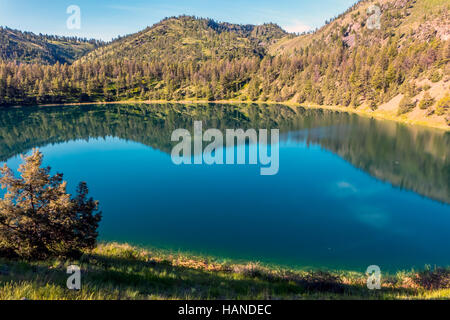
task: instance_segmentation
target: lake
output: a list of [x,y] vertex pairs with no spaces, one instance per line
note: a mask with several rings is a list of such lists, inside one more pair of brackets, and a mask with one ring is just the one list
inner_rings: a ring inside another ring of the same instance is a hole
[[[0,160],[17,170],[21,154],[28,153],[36,146],[43,152],[45,164],[51,166],[54,173],[63,172],[72,192],[79,181],[86,181],[93,197],[99,201],[103,217],[100,229],[100,240],[126,242],[146,247],[170,249],[238,260],[252,260],[301,268],[345,269],[363,271],[370,265],[379,265],[382,271],[450,265],[450,133],[442,131],[365,118],[353,114],[316,109],[292,108],[281,105],[187,105],[175,104],[153,105],[112,105],[9,108],[0,110]],[[171,158],[171,133],[178,128],[192,129],[194,120],[203,121],[204,128],[255,128],[280,129],[279,158],[279,173],[272,176],[261,176],[259,165],[174,165]]]

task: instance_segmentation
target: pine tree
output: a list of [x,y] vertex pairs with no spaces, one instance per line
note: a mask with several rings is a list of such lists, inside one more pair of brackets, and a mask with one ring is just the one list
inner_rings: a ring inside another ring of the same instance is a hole
[[435,102],[434,97],[433,99],[428,91],[424,93],[424,95],[422,100],[420,101],[419,105],[420,109],[426,109],[433,105]]
[[4,255],[16,256],[28,259],[46,259],[50,257],[63,257],[76,258],[80,256],[85,249],[92,249],[96,244],[97,230],[101,217],[101,213],[96,213],[99,204],[91,198],[87,199],[88,189],[85,183],[80,183],[76,198],[71,198],[66,189],[66,184],[61,173],[50,177],[50,167],[41,168],[43,156],[38,150],[34,150],[31,156],[23,157],[24,162],[19,168],[21,178],[16,178],[11,170],[6,165],[0,169],[1,176],[0,183],[2,187],[8,189],[4,199],[0,199],[0,252]]
[[400,102],[399,105],[397,113],[397,115],[401,115],[409,112],[416,106],[416,102],[412,100],[411,96],[405,95]]

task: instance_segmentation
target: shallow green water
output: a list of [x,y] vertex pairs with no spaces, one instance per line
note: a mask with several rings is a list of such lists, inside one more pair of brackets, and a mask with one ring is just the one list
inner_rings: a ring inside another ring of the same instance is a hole
[[[379,265],[382,270],[423,268],[425,264],[450,266],[450,135],[441,131],[408,126],[386,121],[378,121],[338,112],[299,109],[293,110],[286,106],[174,105],[121,105],[93,106],[0,109],[0,159],[16,169],[20,161],[19,154],[29,152],[32,147],[40,147],[45,156],[45,164],[64,174],[72,190],[78,181],[87,181],[93,197],[100,201],[103,218],[100,233],[101,240],[128,242],[139,245],[183,250],[216,256],[283,264],[296,267],[319,267],[364,270],[370,265]],[[204,128],[280,128],[280,172],[274,176],[260,176],[260,166],[250,165],[173,165],[170,155],[172,130],[179,128],[191,129],[193,120],[203,120]]]

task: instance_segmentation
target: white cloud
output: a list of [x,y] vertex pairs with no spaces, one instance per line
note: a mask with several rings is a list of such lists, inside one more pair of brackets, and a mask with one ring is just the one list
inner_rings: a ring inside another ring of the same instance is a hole
[[287,31],[293,33],[300,33],[311,30],[312,28],[309,26],[298,20],[294,20],[288,25],[284,25],[283,28]]
[[348,190],[354,192],[358,192],[358,189],[350,183],[345,181],[342,181],[337,183],[337,187],[340,189]]
[[373,207],[356,207],[353,209],[355,212],[355,218],[362,223],[374,228],[380,229],[384,229],[390,223],[391,219],[389,213],[384,211],[381,209]]

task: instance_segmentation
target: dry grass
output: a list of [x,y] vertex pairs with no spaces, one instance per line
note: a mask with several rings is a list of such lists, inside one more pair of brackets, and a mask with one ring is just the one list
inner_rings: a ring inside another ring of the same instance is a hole
[[[371,291],[366,288],[366,276],[362,273],[343,271],[295,270],[274,266],[267,266],[256,263],[239,264],[228,261],[221,261],[208,257],[203,257],[158,250],[145,250],[122,244],[101,244],[93,251],[85,254],[80,261],[65,262],[61,261],[31,262],[0,260],[0,299],[61,299],[65,300],[146,299],[450,299],[450,269],[427,270],[420,272],[406,272],[384,276],[381,290]],[[66,290],[66,267],[70,264],[76,264],[82,267],[82,290],[78,292]]]

